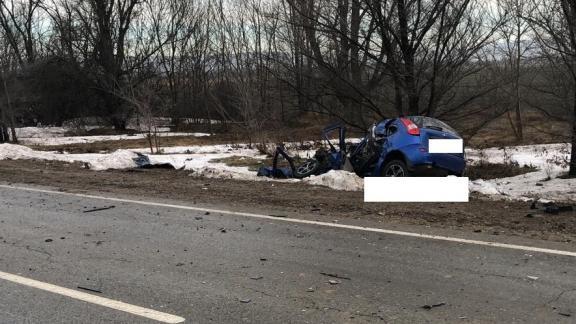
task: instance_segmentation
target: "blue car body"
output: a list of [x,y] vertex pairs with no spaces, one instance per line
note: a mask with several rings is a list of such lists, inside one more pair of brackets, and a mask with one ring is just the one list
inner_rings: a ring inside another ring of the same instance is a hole
[[408,172],[401,176],[414,175],[430,175],[439,176],[452,175],[461,176],[465,170],[466,164],[464,153],[429,153],[428,144],[430,139],[458,139],[462,138],[451,127],[436,119],[419,116],[385,119],[376,124],[368,135],[358,144],[352,147],[349,156],[356,173],[361,176],[389,176],[385,168],[393,161],[399,161],[398,164],[406,167]]

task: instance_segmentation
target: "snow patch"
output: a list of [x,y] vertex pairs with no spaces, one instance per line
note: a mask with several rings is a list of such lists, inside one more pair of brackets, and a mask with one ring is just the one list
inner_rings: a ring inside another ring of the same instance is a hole
[[[147,138],[147,134],[135,134],[133,135],[124,134],[120,135],[106,135],[84,136],[46,136],[24,137],[19,137],[19,141],[24,144],[31,145],[37,145],[46,146],[57,145],[80,144],[92,143],[106,141],[116,141],[136,139],[143,139]],[[200,137],[211,136],[207,133],[176,133],[167,132],[163,133],[157,133],[158,137],[184,137],[188,136],[195,137]]]
[[24,146],[13,144],[4,143],[6,144],[0,144],[0,160],[10,159],[14,160],[23,159],[53,159],[55,154],[47,152],[36,151]]
[[112,153],[107,154],[100,158],[98,158],[91,162],[88,162],[88,167],[92,170],[99,171],[111,169],[126,169],[138,167],[135,161],[138,157],[138,154],[128,150],[118,150]]
[[479,163],[483,161],[491,163],[516,163],[520,166],[530,166],[537,167],[537,171],[517,176],[497,179],[471,181],[469,187],[471,192],[476,192],[487,195],[495,199],[522,200],[547,199],[561,201],[576,201],[576,179],[562,179],[558,177],[567,172],[570,158],[571,145],[567,143],[558,144],[530,145],[482,149],[484,150],[467,149],[466,154],[469,163]]
[[476,192],[487,195],[497,195],[501,194],[496,185],[490,182],[486,181],[482,179],[477,179],[479,180],[474,180],[469,182],[469,188],[470,192]]
[[21,128],[16,128],[15,130],[18,138],[42,138],[59,137],[64,136],[68,129],[61,127],[23,127]]
[[225,179],[248,180],[262,180],[257,178],[255,174],[249,174],[242,171],[249,169],[245,168],[235,167],[230,167],[223,164],[216,163],[212,166],[206,166],[199,168],[191,169],[192,173],[189,174],[189,176],[198,177],[212,178]]
[[[12,144],[0,144],[0,159],[36,159],[87,163],[92,170],[123,169],[138,167],[134,159],[138,157],[138,153],[146,155],[152,165],[168,163],[179,169],[191,171],[190,176],[258,181],[298,182],[329,187],[337,190],[358,191],[363,190],[363,179],[350,172],[342,171],[334,171],[300,180],[293,179],[283,180],[257,177],[255,172],[246,167],[234,167],[221,163],[215,163],[210,161],[233,156],[241,156],[264,159],[260,152],[245,145],[224,145],[169,147],[162,148],[165,154],[148,155],[148,149],[120,150],[106,154],[63,154],[55,152],[36,151],[24,146]],[[506,163],[515,162],[521,165],[533,165],[540,170],[514,177],[488,180],[479,179],[469,182],[470,191],[487,195],[494,199],[528,200],[537,199],[547,199],[561,201],[576,201],[576,179],[560,179],[559,175],[567,172],[570,148],[569,144],[551,144],[487,149],[483,150],[467,149],[466,154],[470,164],[484,161],[495,163]]]
[[332,170],[326,173],[317,176],[313,176],[303,179],[302,182],[314,185],[319,185],[329,187],[336,190],[353,191],[362,191],[364,182],[362,178],[351,172],[340,170]]

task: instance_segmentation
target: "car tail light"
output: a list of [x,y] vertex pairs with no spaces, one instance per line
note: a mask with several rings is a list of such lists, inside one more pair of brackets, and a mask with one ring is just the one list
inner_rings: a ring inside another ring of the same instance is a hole
[[408,134],[418,136],[420,135],[420,130],[416,124],[409,119],[405,118],[400,118],[405,127],[406,127]]

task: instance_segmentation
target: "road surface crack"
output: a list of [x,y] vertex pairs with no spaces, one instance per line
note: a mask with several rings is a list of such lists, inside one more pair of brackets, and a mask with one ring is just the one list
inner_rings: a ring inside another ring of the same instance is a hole
[[548,305],[552,303],[556,302],[562,298],[565,294],[573,292],[576,292],[576,289],[567,289],[569,290],[564,290],[559,293],[556,297],[552,299],[547,302],[546,301],[546,305]]

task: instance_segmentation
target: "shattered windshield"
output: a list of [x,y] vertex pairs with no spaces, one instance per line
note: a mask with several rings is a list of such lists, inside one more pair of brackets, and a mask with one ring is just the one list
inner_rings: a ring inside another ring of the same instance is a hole
[[407,118],[416,124],[420,128],[434,129],[455,135],[459,136],[458,132],[448,125],[440,120],[429,117],[421,116],[411,116]]

